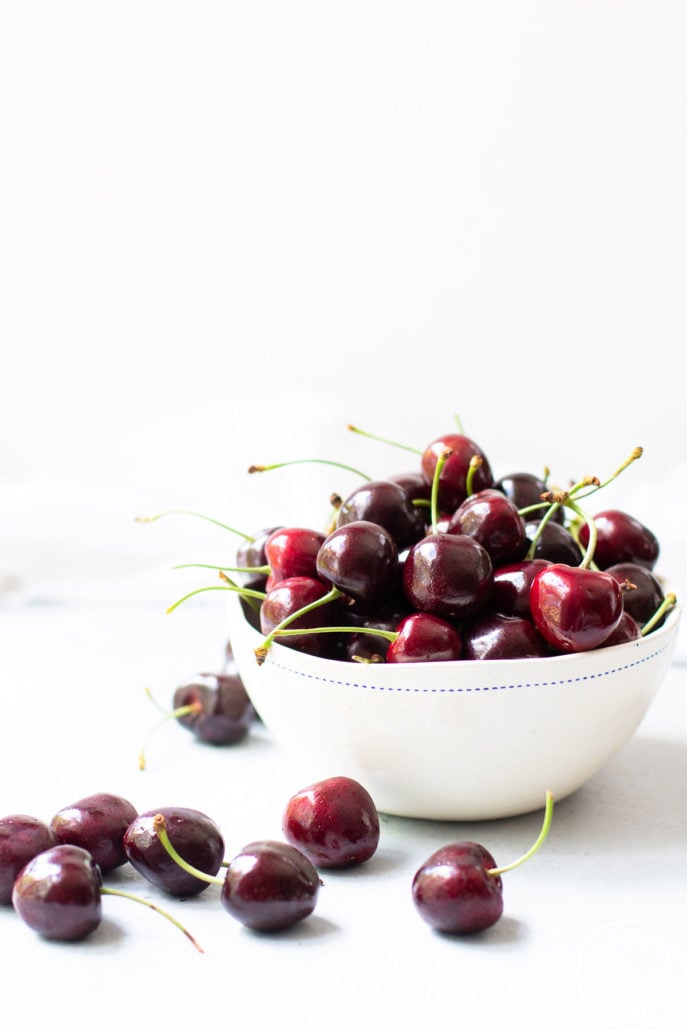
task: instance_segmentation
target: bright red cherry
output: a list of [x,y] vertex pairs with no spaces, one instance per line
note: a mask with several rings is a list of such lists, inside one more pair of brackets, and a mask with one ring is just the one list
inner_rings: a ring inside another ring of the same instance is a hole
[[616,628],[623,612],[623,599],[621,587],[615,578],[605,572],[561,564],[552,564],[540,572],[533,580],[530,593],[531,610],[534,624],[546,641],[555,649],[567,653],[585,651],[600,647]]
[[437,462],[448,447],[452,452],[440,472],[438,488],[439,504],[443,510],[454,511],[465,499],[468,493],[467,484],[468,471],[474,457],[482,462],[475,471],[473,481],[473,491],[479,491],[493,486],[493,477],[487,457],[479,446],[467,436],[457,433],[449,433],[434,440],[425,449],[421,458],[421,467],[426,483],[431,485],[434,479]]
[[289,799],[283,813],[282,828],[287,841],[306,855],[316,867],[342,867],[356,865],[369,860],[378,848],[380,832],[379,817],[370,793],[357,781],[347,776],[334,776],[315,783],[299,791]]

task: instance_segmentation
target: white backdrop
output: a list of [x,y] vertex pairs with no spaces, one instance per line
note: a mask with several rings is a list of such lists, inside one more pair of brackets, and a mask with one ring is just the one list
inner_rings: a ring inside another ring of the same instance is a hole
[[680,2],[489,0],[483,3],[366,0],[344,3],[141,0],[0,0],[0,578],[4,602],[109,594],[168,601],[191,581],[169,571],[174,561],[224,561],[231,542],[213,527],[183,518],[136,526],[134,516],[176,507],[197,509],[247,530],[290,520],[322,525],[329,493],[358,484],[353,474],[311,465],[248,478],[248,464],[317,456],[346,461],[374,474],[406,468],[412,456],[346,433],[347,422],[419,447],[453,426],[454,413],[487,452],[497,473],[550,466],[559,482],[590,472],[605,476],[639,443],[646,453],[599,506],[630,506],[662,539],[664,572],[687,583],[683,505],[687,504],[687,459],[683,361],[687,267],[687,5]]

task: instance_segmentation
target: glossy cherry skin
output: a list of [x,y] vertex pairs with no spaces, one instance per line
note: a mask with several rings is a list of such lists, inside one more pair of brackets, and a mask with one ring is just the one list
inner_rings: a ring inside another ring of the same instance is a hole
[[493,580],[493,566],[488,553],[479,543],[470,537],[445,533],[436,533],[429,535],[412,547],[404,563],[403,586],[407,599],[416,610],[430,613],[451,621],[469,620],[484,609],[490,597]]
[[473,479],[473,491],[476,492],[493,486],[493,476],[487,457],[479,446],[467,436],[457,433],[449,433],[431,442],[425,449],[421,458],[421,469],[426,483],[431,486],[433,482],[438,460],[447,447],[453,452],[446,461],[440,473],[438,488],[439,505],[443,510],[454,511],[467,496],[467,476],[472,458],[476,457],[482,459],[482,464],[476,469]]
[[284,527],[274,531],[265,543],[265,556],[270,569],[268,580],[269,588],[286,579],[297,576],[316,577],[316,561],[318,552],[325,539],[325,534],[308,528],[296,527]]
[[225,672],[220,674],[203,673],[177,688],[174,693],[173,702],[175,708],[197,703],[199,710],[179,717],[178,721],[204,743],[220,746],[233,744],[243,740],[256,716],[255,711],[238,672]]
[[489,608],[505,615],[514,615],[523,618],[531,619],[530,596],[531,583],[536,575],[544,568],[552,563],[546,559],[525,559],[525,560],[500,567],[494,570],[493,585]]
[[[262,634],[267,635],[286,618],[326,596],[330,588],[320,579],[309,577],[292,577],[279,583],[268,592],[261,606],[260,627]],[[333,656],[337,644],[334,633],[311,634],[305,633],[292,636],[276,636],[277,642],[293,649],[321,657]],[[340,608],[335,602],[328,602],[295,619],[286,627],[290,630],[300,629],[304,630],[341,623]]]
[[101,871],[89,851],[75,845],[62,844],[41,852],[27,863],[15,881],[12,894],[12,904],[23,921],[32,929],[45,938],[66,941],[82,940],[97,928],[102,919]]
[[419,914],[433,929],[446,934],[472,934],[488,928],[498,921],[503,912],[502,880],[499,875],[490,875],[487,870],[497,868],[493,858],[485,848],[475,842],[459,842],[441,847],[429,857],[417,871],[412,882],[412,899]]
[[488,613],[482,615],[465,626],[463,632],[463,651],[465,659],[477,660],[516,659],[545,657],[551,654],[551,650],[530,619],[497,613]]
[[530,592],[531,611],[535,626],[553,649],[568,653],[587,651],[601,646],[616,628],[623,613],[623,599],[620,584],[606,572],[552,563],[534,578]]
[[[260,529],[251,540],[244,541],[237,547],[235,564],[237,567],[262,569],[268,563],[265,551],[266,542],[273,533],[283,527],[274,526]],[[267,576],[262,570],[254,573],[237,573],[232,575],[240,585],[251,589],[263,590],[266,584]]]
[[413,613],[402,620],[397,629],[397,637],[389,646],[386,657],[387,662],[397,664],[415,662],[438,661],[455,661],[461,658],[463,647],[461,636],[456,628],[447,621],[429,613]]
[[525,523],[513,502],[497,489],[486,489],[470,495],[457,509],[450,520],[447,532],[471,537],[483,546],[490,556],[494,567],[522,560],[526,554],[529,544],[525,531]]
[[58,844],[74,844],[90,852],[104,874],[127,863],[123,842],[125,832],[138,813],[133,803],[118,795],[101,792],[84,797],[61,809],[53,816],[50,825]]
[[228,913],[244,925],[254,930],[268,932],[283,930],[308,917],[315,909],[321,882],[316,869],[304,853],[291,845],[281,841],[263,840],[246,845],[228,864],[221,892],[221,902]]
[[337,514],[337,526],[342,526],[357,521],[368,521],[383,526],[391,536],[400,551],[423,537],[425,530],[425,516],[422,508],[414,506],[402,486],[389,480],[378,480],[365,483],[354,490],[343,502]]
[[327,538],[320,548],[317,559],[317,573],[320,578],[340,590],[366,611],[372,610],[388,595],[395,585],[398,571],[398,549],[392,537],[384,527],[369,521],[362,520],[338,527]]
[[[622,562],[609,567],[605,570],[619,582],[623,588],[624,609],[641,627],[652,617],[665,599],[665,595],[661,582],[653,572],[645,567],[631,562]],[[656,628],[665,621],[665,616],[656,624]]]
[[15,814],[0,818],[0,904],[6,905],[11,903],[13,885],[16,877],[26,863],[41,852],[47,850],[57,844],[57,839],[48,824],[33,816],[24,814]]
[[[578,543],[568,529],[552,521],[548,521],[538,537],[533,554],[527,556],[541,559],[545,559],[553,563],[573,565],[579,565],[583,559],[583,553]],[[526,534],[531,543],[539,530],[540,520],[526,522]]]
[[299,791],[289,799],[283,813],[282,830],[288,842],[306,855],[315,866],[332,868],[356,865],[369,860],[377,849],[380,835],[379,817],[374,803],[368,791],[356,780],[343,776],[335,776],[317,782]]
[[[542,494],[546,493],[549,488],[543,479],[529,472],[517,472],[500,477],[494,484],[495,488],[502,491],[514,504],[518,510],[535,506],[542,503]],[[541,519],[547,508],[541,508],[523,515],[526,521],[535,521]],[[559,507],[551,518],[555,521],[561,523],[565,520],[563,508]]]
[[[659,556],[659,543],[653,532],[631,515],[619,510],[607,510],[598,513],[593,517],[596,528],[597,538],[594,553],[594,562],[601,570],[622,562],[630,562],[652,570]],[[581,526],[579,534],[580,542],[586,547],[589,540],[589,526],[585,523]]]
[[624,611],[616,628],[604,642],[601,646],[606,647],[613,646],[639,640],[641,639],[642,635],[640,627],[634,618],[625,611]]
[[168,836],[174,848],[184,860],[196,869],[211,876],[216,875],[221,866],[224,855],[224,841],[221,833],[214,821],[201,812],[194,809],[174,806],[154,809],[141,814],[129,825],[124,837],[124,848],[129,861],[139,873],[158,888],[175,897],[193,896],[207,889],[208,883],[182,869],[169,855],[161,842],[153,824],[154,816],[159,813],[164,816]]

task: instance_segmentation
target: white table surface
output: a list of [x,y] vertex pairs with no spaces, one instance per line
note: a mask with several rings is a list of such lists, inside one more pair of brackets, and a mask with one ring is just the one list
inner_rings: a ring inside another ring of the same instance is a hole
[[[674,664],[637,735],[584,788],[557,805],[549,837],[535,858],[504,876],[505,914],[494,928],[472,939],[449,939],[435,934],[420,920],[411,903],[410,884],[415,869],[436,847],[462,837],[480,840],[503,863],[527,849],[539,830],[541,814],[479,824],[427,822],[383,816],[379,851],[366,865],[346,871],[325,871],[317,909],[307,921],[278,936],[259,936],[244,929],[221,909],[216,887],[184,902],[163,897],[127,868],[108,879],[160,903],[186,925],[205,948],[201,956],[171,925],[142,906],[114,897],[103,898],[104,922],[88,940],[70,945],[47,942],[32,933],[9,907],[0,909],[0,963],[2,1027],[22,1030],[50,1022],[77,1027],[203,1027],[240,1021],[250,1027],[292,1025],[301,1028],[391,1026],[650,1028],[685,1026],[687,954],[685,865],[687,861],[687,665]],[[221,825],[229,854],[258,837],[280,837],[281,811],[290,794],[306,784],[294,781],[285,758],[260,726],[238,747],[217,749],[202,746],[173,722],[156,731],[147,743],[147,769],[139,771],[137,753],[159,716],[144,693],[146,686],[166,705],[175,686],[189,673],[219,668],[226,642],[222,606],[200,601],[167,616],[156,603],[7,604],[0,612],[0,671],[4,712],[0,727],[0,810],[50,818],[58,808],[96,790],[121,793],[140,810],[176,803],[203,810]]]

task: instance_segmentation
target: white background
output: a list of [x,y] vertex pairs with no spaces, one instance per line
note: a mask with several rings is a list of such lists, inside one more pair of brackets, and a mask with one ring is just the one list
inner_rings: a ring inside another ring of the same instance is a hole
[[[321,527],[330,494],[358,485],[356,474],[312,464],[248,477],[248,465],[314,457],[342,461],[375,475],[411,467],[414,456],[346,432],[348,422],[419,448],[460,422],[487,453],[496,474],[549,467],[556,482],[611,472],[637,444],[645,455],[609,489],[598,507],[625,506],[654,530],[662,543],[661,569],[677,586],[686,583],[687,421],[682,364],[687,318],[687,5],[678,1],[489,0],[485,2],[221,0],[0,0],[0,618],[51,605],[126,602],[158,611],[201,577],[170,568],[179,561],[225,562],[236,541],[208,524],[179,517],[141,527],[133,518],[177,507],[207,513],[245,531],[290,521]],[[174,662],[184,662],[183,635],[196,623],[179,621]],[[0,808],[15,809],[4,769]],[[155,663],[136,638],[137,661]],[[196,661],[201,635],[185,657]],[[21,797],[38,795],[38,780]],[[31,754],[29,728],[22,754]]]

